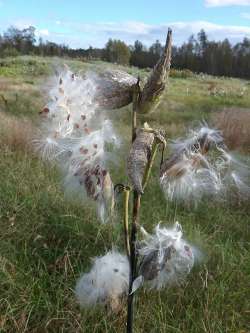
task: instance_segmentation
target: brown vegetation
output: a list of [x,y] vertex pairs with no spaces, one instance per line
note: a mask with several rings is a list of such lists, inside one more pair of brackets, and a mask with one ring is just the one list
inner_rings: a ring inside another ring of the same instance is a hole
[[227,145],[230,149],[238,149],[246,152],[250,152],[250,109],[228,108],[220,112],[215,114],[214,119],[215,126],[219,129],[222,130],[225,141]]
[[24,118],[19,118],[12,116],[10,116],[0,110],[0,149],[6,146],[10,149],[14,151],[32,151],[32,139],[34,135],[34,128],[31,122]]

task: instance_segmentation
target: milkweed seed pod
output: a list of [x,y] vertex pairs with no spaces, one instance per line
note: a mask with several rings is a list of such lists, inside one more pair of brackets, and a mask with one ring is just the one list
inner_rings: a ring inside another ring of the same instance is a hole
[[216,132],[209,135],[209,131],[203,130],[193,137],[183,141],[184,142],[179,141],[172,144],[173,154],[163,162],[160,172],[160,182],[166,197],[171,200],[180,200],[188,203],[192,203],[196,204],[203,196],[219,192],[222,186],[221,178],[212,165],[206,155],[212,145],[217,143],[217,139],[221,139]]
[[114,210],[115,201],[114,196],[114,188],[109,172],[105,174],[104,172],[102,186],[101,199],[99,199],[100,204],[99,205],[99,215],[102,221],[106,221],[108,218],[113,216]]
[[[153,235],[150,235],[144,231],[144,239],[138,243],[139,269],[137,281],[145,282],[151,288],[159,289],[165,287],[182,283],[190,272],[194,264],[194,253],[193,249],[182,237],[182,230],[180,225],[178,222],[171,228],[160,227],[158,224]],[[138,288],[139,286],[135,280],[135,284]]]
[[[192,203],[196,204],[205,196],[211,196],[217,200],[224,200],[225,197],[234,187],[239,196],[248,196],[249,190],[246,180],[247,168],[233,158],[225,146],[223,138],[219,131],[205,127],[200,128],[202,129],[192,131],[187,139],[174,141],[170,146],[172,150],[172,155],[162,163],[160,174],[160,182],[166,197],[171,200],[180,200],[186,203]],[[236,179],[241,181],[234,181]]]
[[171,61],[172,36],[172,31],[169,29],[168,33],[164,51],[161,57],[155,66],[144,87],[142,91],[140,99],[138,108],[140,113],[145,113],[152,112],[158,105],[160,101],[160,98],[165,88],[167,79],[169,74]]
[[148,132],[143,129],[138,129],[136,133],[136,138],[133,143],[128,156],[127,163],[128,176],[133,187],[139,194],[143,193],[142,183],[145,171],[147,164],[150,159],[151,155],[152,146],[154,139],[154,134]]
[[[113,216],[114,206],[114,188],[109,172],[103,167],[98,164],[92,165],[88,163],[84,163],[82,166],[77,169],[73,176],[78,182],[78,188],[77,186],[79,192],[83,190],[86,194],[88,198],[92,199],[93,201],[97,203],[97,210],[99,218],[103,222],[107,222]],[[72,180],[67,179],[71,182]]]
[[129,104],[132,102],[133,94],[133,87],[138,80],[131,75],[125,72],[118,70],[110,70],[96,75],[94,80],[96,85],[96,91],[95,100],[98,104],[98,108],[103,109],[108,109],[108,110],[120,108]]
[[82,307],[92,307],[98,305],[108,306],[113,312],[117,312],[120,310],[123,298],[128,294],[129,280],[129,274],[130,270],[127,256],[121,254],[113,250],[100,257],[94,258],[91,270],[87,273],[83,274],[81,278],[78,281],[75,290],[76,297]]
[[221,132],[215,129],[208,128],[207,126],[203,126],[195,130],[191,130],[187,139],[180,139],[173,142],[170,146],[173,152],[176,153],[184,152],[184,151],[188,153],[193,152],[198,152],[204,155],[209,152],[210,148],[224,147],[224,141]]
[[111,178],[107,168],[108,161],[112,159],[112,154],[114,147],[118,145],[118,141],[113,129],[111,121],[104,118],[104,113],[101,114],[97,112],[97,104],[95,101],[96,91],[95,74],[88,74],[83,78],[66,69],[66,70],[53,79],[50,90],[50,101],[42,111],[43,119],[43,124],[41,132],[41,138],[34,141],[35,146],[41,154],[42,158],[54,163],[62,170],[64,177],[65,191],[71,194],[71,197],[78,197],[84,202],[90,199],[97,204],[98,215],[103,223],[108,221],[108,217],[112,215],[114,204],[113,186]]

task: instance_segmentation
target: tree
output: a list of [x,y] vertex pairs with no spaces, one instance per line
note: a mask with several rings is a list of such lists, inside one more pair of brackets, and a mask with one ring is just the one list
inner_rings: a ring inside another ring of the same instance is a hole
[[4,34],[4,43],[6,48],[10,48],[10,47],[14,48],[19,52],[23,54],[27,54],[31,52],[33,50],[35,42],[36,42],[35,35],[35,28],[31,26],[25,29],[21,30],[15,27],[11,26]]
[[204,30],[202,29],[198,34],[198,39],[200,47],[200,53],[201,55],[204,54],[205,51],[208,44],[208,38]]
[[26,53],[30,53],[33,49],[35,42],[36,44],[35,31],[35,27],[31,26],[30,27],[23,30],[22,31],[22,44],[24,48],[24,52]]
[[163,48],[160,42],[158,41],[160,40],[156,40],[156,42],[152,44],[150,48],[149,47],[149,52],[151,52],[153,54],[158,56],[159,57],[161,56],[163,52]]
[[105,50],[105,59],[110,62],[126,65],[128,65],[129,64],[130,56],[131,55],[129,47],[123,42],[119,40],[115,40],[109,39],[109,40],[106,45]]

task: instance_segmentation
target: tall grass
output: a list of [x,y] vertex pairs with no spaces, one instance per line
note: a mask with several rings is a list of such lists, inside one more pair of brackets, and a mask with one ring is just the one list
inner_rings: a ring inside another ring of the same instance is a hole
[[32,141],[33,141],[35,135],[35,131],[34,126],[29,119],[25,119],[24,117],[18,118],[14,116],[7,115],[6,113],[0,111],[0,130],[1,146],[6,147],[12,151],[16,151],[31,152],[33,149]]
[[[43,163],[30,150],[30,138],[33,134],[41,97],[30,94],[30,107],[28,111],[23,107],[18,108],[18,103],[14,104],[7,110],[1,105],[7,114],[0,113],[0,227],[0,333],[25,332],[113,333],[123,332],[126,318],[126,308],[118,315],[111,315],[101,308],[86,310],[81,310],[74,297],[74,286],[82,271],[89,269],[91,263],[90,258],[102,254],[113,245],[123,249],[122,220],[122,204],[120,199],[117,204],[118,211],[114,225],[99,225],[95,213],[95,209],[90,206],[84,206],[73,198],[65,198],[59,172]],[[203,254],[203,260],[194,270],[185,284],[180,288],[167,289],[160,292],[140,290],[135,304],[135,333],[143,333],[241,333],[249,333],[249,316],[250,302],[249,298],[250,260],[249,244],[250,234],[250,208],[247,204],[240,206],[227,203],[220,204],[206,200],[194,210],[165,201],[158,184],[158,169],[155,165],[148,189],[144,195],[141,213],[141,222],[150,232],[158,221],[171,224],[177,220],[182,224],[186,237],[200,248]],[[148,120],[151,125],[166,128],[170,137],[180,135],[191,122],[201,120],[205,114],[208,120],[214,110],[211,106],[215,97],[206,95],[206,85],[200,78],[172,79],[167,98],[164,99],[156,113],[140,120]],[[115,126],[124,143],[117,155],[120,161],[113,173],[115,182],[124,181],[125,158],[130,137],[130,116],[128,107],[113,112]],[[209,110],[206,114],[199,111],[204,100],[202,96],[210,103]],[[4,94],[11,101],[11,81],[8,81]],[[220,80],[221,84],[233,84],[238,85],[238,81]],[[217,107],[221,108],[226,97],[218,97],[219,101]],[[32,86],[39,91],[38,80]],[[241,122],[245,126],[245,118],[240,116]],[[29,78],[18,78],[21,83]],[[187,106],[189,116],[185,116]],[[247,106],[247,97],[243,98]],[[236,100],[233,96],[231,103]],[[215,117],[223,115],[218,113]]]
[[231,109],[226,109],[219,113],[216,113],[214,117],[214,121],[216,125],[223,133],[224,138],[226,143],[230,149],[238,149],[245,152],[250,153],[250,109],[246,110],[237,108],[229,108]]

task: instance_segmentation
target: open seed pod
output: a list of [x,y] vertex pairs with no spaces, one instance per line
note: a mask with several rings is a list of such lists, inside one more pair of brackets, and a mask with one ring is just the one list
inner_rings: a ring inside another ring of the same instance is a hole
[[171,58],[172,40],[172,31],[169,29],[166,42],[164,51],[161,57],[155,66],[144,87],[142,91],[139,103],[138,110],[142,113],[146,113],[154,111],[160,102],[160,98],[165,88],[167,79],[170,71]]
[[160,227],[160,225],[156,226],[154,234],[150,235],[142,228],[144,239],[138,243],[139,267],[138,278],[134,281],[133,290],[134,292],[144,281],[151,288],[159,289],[171,285],[179,284],[184,281],[187,275],[188,275],[194,264],[194,254],[192,248],[182,237],[182,229],[177,221],[176,224],[171,228]]
[[147,164],[150,159],[151,155],[152,145],[154,141],[154,134],[144,130],[145,129],[138,129],[136,133],[136,138],[133,143],[131,148],[129,154],[127,161],[127,165],[128,175],[132,184],[133,188],[140,194],[144,193],[143,192],[142,182]]
[[114,208],[114,188],[109,172],[103,167],[97,164],[93,165],[86,163],[86,165],[82,164],[74,174],[75,179],[76,179],[80,186],[83,186],[85,192],[88,197],[97,203],[97,208],[99,217],[102,222],[106,222],[110,218],[112,217]]
[[114,148],[118,143],[111,121],[104,116],[104,112],[96,112],[97,104],[94,97],[98,94],[95,80],[96,76],[94,73],[86,73],[84,77],[75,74],[67,68],[51,80],[51,86],[49,91],[50,99],[47,105],[42,111],[42,125],[41,136],[34,141],[34,145],[43,158],[59,166],[64,178],[64,184],[65,190],[71,199],[79,199],[83,202],[89,202],[90,199],[97,204],[98,214],[102,222],[106,222],[113,212],[114,202],[113,185],[108,171],[107,170],[109,162],[115,158],[112,153]]
[[196,204],[204,195],[215,194],[221,189],[222,185],[220,174],[217,171],[206,156],[201,153],[199,149],[195,151],[182,149],[178,152],[176,152],[163,162],[160,171],[160,182],[163,190],[167,198],[171,200],[180,200],[189,203],[191,202]]
[[191,130],[189,136],[185,139],[180,139],[175,141],[170,145],[172,150],[174,154],[197,152],[201,153],[203,155],[207,154],[211,150],[209,149],[220,147],[224,147],[224,141],[220,131],[213,129],[207,127],[207,126],[203,126],[196,130]]
[[106,221],[107,219],[112,218],[114,211],[114,206],[115,202],[114,195],[114,186],[109,172],[105,173],[103,173],[103,176],[101,188],[101,195],[99,199],[99,203],[98,208],[99,215],[102,221]]
[[167,198],[171,200],[179,200],[188,204],[196,204],[205,196],[210,196],[217,200],[224,200],[227,195],[233,196],[244,199],[249,198],[250,192],[249,182],[248,178],[249,172],[248,168],[231,155],[225,146],[223,138],[220,131],[206,127],[203,127],[198,130],[192,131],[187,139],[179,140],[172,143],[172,155],[162,163],[160,174],[160,180],[162,188]]

